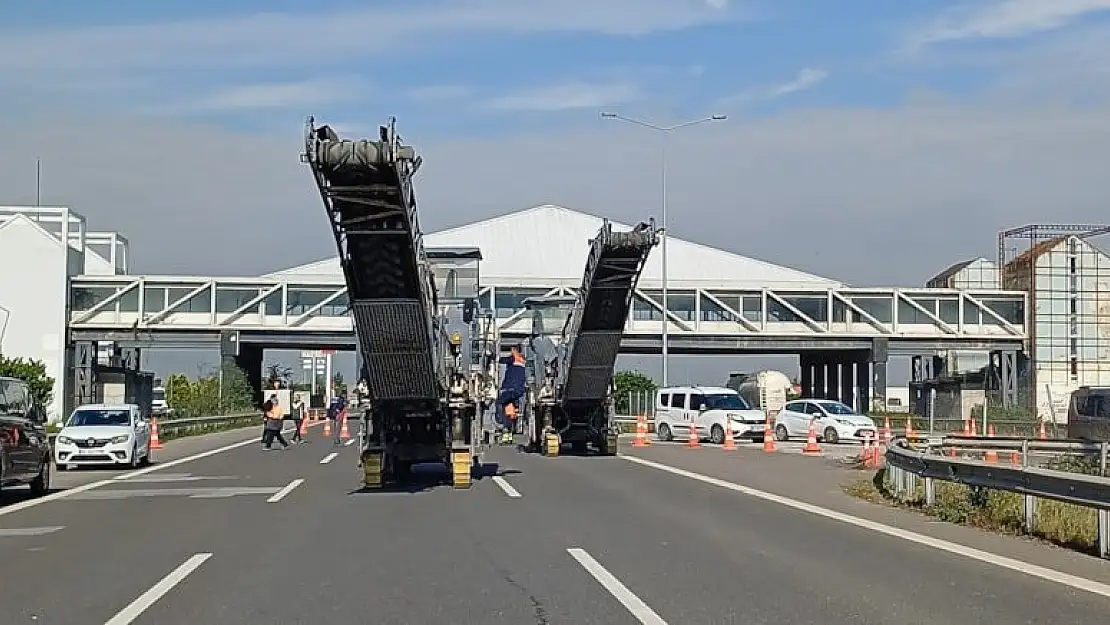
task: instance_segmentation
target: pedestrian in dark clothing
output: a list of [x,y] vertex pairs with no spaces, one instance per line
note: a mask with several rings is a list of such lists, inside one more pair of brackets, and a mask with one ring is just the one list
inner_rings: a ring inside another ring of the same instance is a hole
[[283,449],[288,449],[289,443],[283,438],[282,431],[284,420],[284,415],[275,397],[264,404],[265,416],[264,435],[263,444],[265,450],[270,450],[275,439],[281,444]]
[[511,354],[500,359],[499,364],[505,365],[505,371],[496,403],[498,419],[502,427],[502,443],[510,443],[516,428],[517,410],[517,403],[525,394],[527,378],[526,363],[520,346],[514,345],[511,350]]
[[302,426],[305,416],[304,405],[300,395],[298,394],[294,396],[291,408],[291,416],[293,420],[295,429],[292,437],[291,442],[295,444],[304,442],[301,432]]
[[341,445],[340,419],[343,407],[343,403],[340,397],[336,396],[331,399],[327,409],[327,417],[329,420],[333,438],[333,445]]

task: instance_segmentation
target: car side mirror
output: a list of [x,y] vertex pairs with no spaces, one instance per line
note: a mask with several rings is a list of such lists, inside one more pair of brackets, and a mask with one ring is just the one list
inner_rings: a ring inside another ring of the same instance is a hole
[[708,410],[709,409],[707,405],[703,403],[704,404],[700,404],[698,408],[699,412],[704,412]]
[[824,415],[822,413],[818,412],[815,412],[811,413],[811,416],[815,418],[822,418]]

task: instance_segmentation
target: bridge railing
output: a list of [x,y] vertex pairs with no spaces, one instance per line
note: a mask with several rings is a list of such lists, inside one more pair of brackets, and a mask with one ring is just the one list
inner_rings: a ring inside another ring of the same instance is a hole
[[[679,289],[669,291],[667,311],[662,310],[660,293],[636,289],[626,334],[652,336],[660,334],[666,318],[669,334],[690,336],[871,338],[875,337],[944,339],[1023,340],[1026,336],[1026,294],[1022,292],[981,290],[870,288],[810,288],[787,291],[766,289],[737,290]],[[336,332],[351,331],[346,286],[338,279],[168,277],[164,276],[78,276],[71,280],[71,327],[119,329],[247,329]],[[516,296],[543,290],[486,285],[478,294],[483,307],[496,310],[502,334],[528,334],[531,321]],[[573,292],[567,287],[554,287],[546,293]]]

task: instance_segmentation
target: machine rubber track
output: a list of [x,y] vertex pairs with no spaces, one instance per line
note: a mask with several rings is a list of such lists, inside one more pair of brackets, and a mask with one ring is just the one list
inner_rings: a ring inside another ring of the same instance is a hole
[[382,128],[379,141],[341,139],[330,126],[315,127],[309,118],[306,131],[306,154],[331,222],[348,291],[353,321],[365,365],[370,395],[380,401],[409,401],[434,406],[442,396],[441,378],[437,373],[433,319],[436,310],[434,281],[426,261],[416,213],[412,179],[422,161],[411,146],[403,145],[391,124]]

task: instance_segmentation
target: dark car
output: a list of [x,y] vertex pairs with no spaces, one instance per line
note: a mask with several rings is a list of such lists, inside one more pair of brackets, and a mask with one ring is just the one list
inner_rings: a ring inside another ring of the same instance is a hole
[[25,382],[12,378],[0,377],[0,489],[17,485],[29,485],[33,496],[40,496],[48,493],[50,488],[52,459],[50,443],[45,427],[45,410],[34,401],[30,388]]

